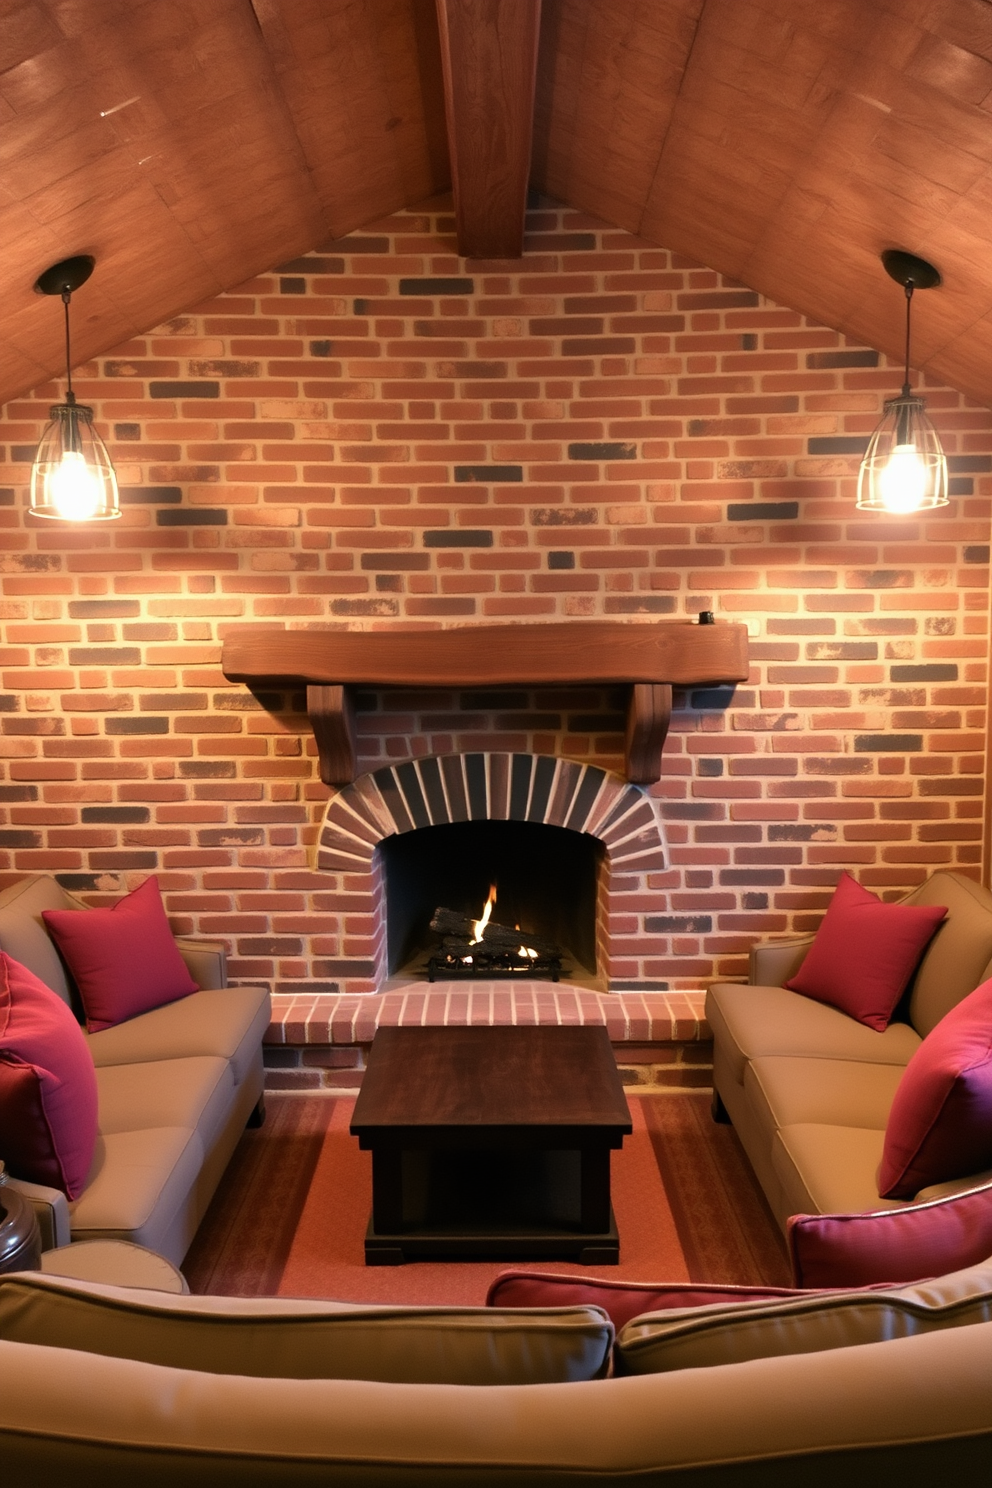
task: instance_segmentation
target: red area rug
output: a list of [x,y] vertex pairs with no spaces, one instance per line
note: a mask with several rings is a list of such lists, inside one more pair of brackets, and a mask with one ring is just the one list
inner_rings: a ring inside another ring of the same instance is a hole
[[[512,1263],[415,1262],[399,1267],[365,1267],[363,1241],[371,1204],[371,1158],[348,1132],[354,1101],[323,1096],[270,1095],[265,1126],[244,1135],[182,1268],[193,1292],[235,1295],[280,1295],[407,1303],[482,1304],[489,1282]],[[781,1237],[731,1128],[711,1122],[707,1097],[697,1094],[630,1098],[634,1132],[612,1159],[612,1192],[621,1244],[620,1266],[589,1269],[587,1274],[643,1281],[696,1281],[788,1285],[789,1270]],[[533,1269],[576,1273],[577,1264],[540,1262]]]

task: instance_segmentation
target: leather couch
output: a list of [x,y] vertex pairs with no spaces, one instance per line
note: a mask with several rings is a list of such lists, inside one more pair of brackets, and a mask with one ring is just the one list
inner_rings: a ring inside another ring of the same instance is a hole
[[991,1171],[926,1188],[911,1201],[880,1199],[875,1183],[889,1109],[905,1066],[920,1043],[950,1009],[992,974],[992,894],[961,874],[939,870],[901,903],[947,906],[947,916],[930,943],[892,1021],[883,1033],[866,1027],[845,1014],[785,988],[812,942],[813,936],[761,944],[752,949],[749,983],[715,983],[706,996],[706,1014],[714,1036],[715,1114],[729,1116],[782,1229],[791,1215],[864,1212],[898,1207],[975,1187],[992,1179]]
[[[613,1328],[597,1308],[507,1310],[365,1307],[281,1299],[175,1298],[22,1273],[0,1278],[0,1457],[6,1482],[120,1485],[332,1485],[336,1488],[473,1488],[666,1485],[780,1488],[847,1481],[927,1486],[960,1474],[987,1481],[992,1465],[992,1320],[992,1264],[913,1289],[913,1301],[880,1302],[875,1294],[763,1305],[757,1335],[746,1319],[716,1326],[707,1307],[691,1322],[667,1312],[634,1319],[621,1330],[614,1353],[618,1373],[605,1379]],[[934,1310],[942,1311],[942,1326],[906,1332],[909,1316]],[[762,1356],[740,1358],[741,1328]],[[796,1344],[797,1305],[813,1331]]]
[[[8,1177],[8,1182],[31,1199],[39,1219],[44,1250],[78,1240],[114,1238],[138,1243],[180,1264],[247,1121],[260,1118],[263,1087],[262,1040],[271,1019],[268,993],[252,987],[227,987],[224,948],[205,942],[177,939],[178,947],[199,991],[87,1037],[97,1076],[99,1137],[85,1189],[72,1203],[58,1190]],[[38,875],[18,882],[0,894],[0,949],[27,967],[72,1007],[73,994],[65,969],[41,917],[43,909],[87,909],[49,876]]]

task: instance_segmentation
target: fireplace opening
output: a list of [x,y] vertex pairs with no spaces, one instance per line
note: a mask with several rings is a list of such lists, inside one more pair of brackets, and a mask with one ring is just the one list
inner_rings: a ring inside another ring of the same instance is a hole
[[[388,969],[390,977],[429,980],[431,958],[441,954],[446,937],[430,926],[440,908],[469,922],[480,921],[494,885],[495,899],[490,911],[493,926],[519,928],[522,947],[532,935],[542,954],[540,961],[512,954],[514,947],[501,947],[488,937],[474,957],[475,966],[460,967],[460,974],[483,976],[558,976],[593,984],[597,975],[597,908],[599,880],[605,857],[605,845],[591,835],[541,823],[495,820],[480,820],[427,827],[388,837],[379,844],[385,893]],[[560,952],[557,971],[553,974],[543,953],[548,942]],[[442,960],[436,974],[442,979],[449,975]],[[501,949],[511,952],[502,959],[492,953]]]

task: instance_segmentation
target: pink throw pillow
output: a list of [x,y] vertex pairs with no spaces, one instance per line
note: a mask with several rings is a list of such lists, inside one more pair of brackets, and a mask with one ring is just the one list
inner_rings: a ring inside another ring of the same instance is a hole
[[840,1010],[870,1028],[883,1032],[925,949],[947,912],[945,906],[917,906],[883,903],[845,872],[841,877],[816,936],[798,972],[785,984],[789,989]]
[[170,931],[156,878],[152,877],[109,909],[101,908],[83,911],[43,911],[43,918],[78,987],[90,1032],[99,1031],[197,991]]
[[92,1160],[97,1136],[97,1087],[93,1062],[84,1036],[69,1007],[28,969],[0,951],[0,1152],[13,1176],[60,1189],[72,1200],[83,1190]]
[[618,1329],[641,1313],[738,1301],[751,1301],[795,1297],[794,1289],[693,1283],[651,1284],[512,1270],[500,1274],[490,1286],[486,1299],[486,1306],[515,1308],[574,1306],[596,1306],[605,1311]]
[[856,1287],[910,1283],[976,1265],[992,1256],[992,1183],[959,1194],[902,1209],[834,1215],[793,1215],[788,1221],[788,1241],[796,1286],[806,1288]]
[[912,1198],[922,1188],[992,1168],[992,980],[988,980],[951,1009],[915,1050],[902,1076],[889,1113],[878,1177],[878,1192],[885,1198]]

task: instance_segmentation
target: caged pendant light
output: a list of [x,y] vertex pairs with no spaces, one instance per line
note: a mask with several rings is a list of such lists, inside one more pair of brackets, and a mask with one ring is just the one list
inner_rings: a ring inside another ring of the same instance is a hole
[[940,272],[926,261],[900,250],[888,250],[881,255],[886,273],[905,288],[906,306],[905,362],[903,387],[899,396],[885,402],[882,420],[873,434],[859,469],[857,504],[858,509],[895,514],[906,514],[948,505],[947,462],[937,434],[926,413],[924,398],[912,395],[909,380],[910,352],[910,312],[914,289],[926,289],[941,284]]
[[95,260],[86,254],[62,261],[44,272],[34,286],[37,293],[60,296],[64,305],[67,389],[65,402],[50,406],[50,419],[42,435],[32,466],[29,511],[38,516],[76,522],[106,521],[120,517],[118,482],[108,450],[93,425],[93,409],[76,401],[71,382],[69,307],[72,293],[90,278]]

